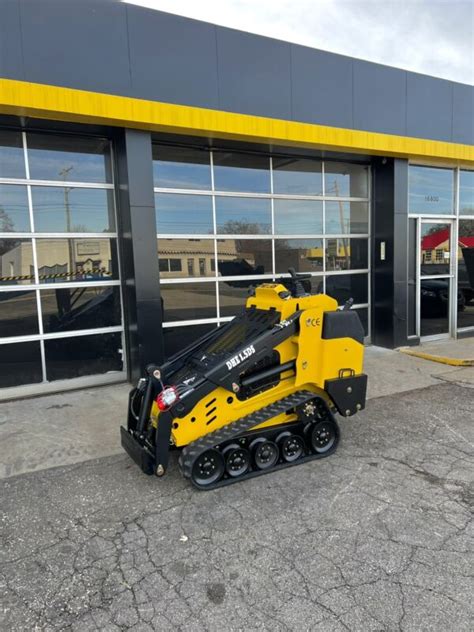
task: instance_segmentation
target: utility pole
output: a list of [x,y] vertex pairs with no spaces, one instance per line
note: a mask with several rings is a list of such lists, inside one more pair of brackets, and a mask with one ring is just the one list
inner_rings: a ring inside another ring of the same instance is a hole
[[[66,215],[66,232],[69,233],[71,232],[71,212],[69,198],[69,193],[72,187],[64,187],[64,200]],[[68,239],[69,263],[69,280],[71,280],[74,274],[75,270],[75,259],[73,250],[74,248],[74,244],[72,240]],[[68,174],[72,171],[74,167],[72,165],[68,168],[64,168],[58,173],[66,183]]]
[[[339,216],[341,231],[341,233],[345,234],[344,227],[344,221],[343,204],[341,200],[338,200],[339,210]],[[346,238],[343,237],[342,240],[344,255],[346,262],[346,269],[349,269],[349,261],[348,244]],[[338,186],[337,179],[334,180],[335,194],[339,198],[339,192]],[[338,255],[336,246],[336,257]]]

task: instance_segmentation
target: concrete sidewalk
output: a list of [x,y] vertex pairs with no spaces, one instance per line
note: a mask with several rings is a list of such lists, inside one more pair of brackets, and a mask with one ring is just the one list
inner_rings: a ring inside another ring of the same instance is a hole
[[[104,456],[108,456],[121,453],[119,426],[126,420],[127,397],[130,387],[127,383],[89,389],[8,402],[0,403],[0,479],[31,471],[37,471],[53,467],[77,463]],[[369,376],[368,398],[372,399],[448,382],[474,387],[474,367],[456,368],[408,356],[398,352],[371,346],[366,349],[365,371]],[[465,349],[470,344],[474,349],[474,340],[451,343]]]

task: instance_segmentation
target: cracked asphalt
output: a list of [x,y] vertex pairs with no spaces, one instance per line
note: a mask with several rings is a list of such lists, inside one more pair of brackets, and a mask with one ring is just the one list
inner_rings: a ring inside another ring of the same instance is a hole
[[176,464],[161,481],[144,475],[124,454],[13,477],[2,481],[2,544],[0,554],[2,631],[67,630],[82,632],[90,630],[191,630],[314,630],[323,632],[401,630],[472,631],[474,627],[474,540],[472,513],[474,494],[474,388],[445,383],[411,392],[370,400],[366,411],[352,420],[341,420],[343,439],[336,455],[211,492],[198,492],[180,477]]

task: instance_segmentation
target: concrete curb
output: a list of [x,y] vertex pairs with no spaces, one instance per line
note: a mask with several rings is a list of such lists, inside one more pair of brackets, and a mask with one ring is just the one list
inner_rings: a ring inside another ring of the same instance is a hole
[[411,349],[412,348],[402,348],[398,350],[404,354],[435,362],[457,367],[467,367],[474,366],[474,359],[461,359],[435,355]]

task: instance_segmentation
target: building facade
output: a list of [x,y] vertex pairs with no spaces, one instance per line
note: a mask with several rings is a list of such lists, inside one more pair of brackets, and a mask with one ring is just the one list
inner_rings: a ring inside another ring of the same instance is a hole
[[474,336],[474,88],[118,2],[7,0],[0,4],[0,397],[136,378],[149,362],[158,363],[239,312],[252,285],[284,275],[290,267],[311,274],[313,292],[327,292],[342,304],[351,297],[363,321],[368,342],[392,348],[433,337]]

